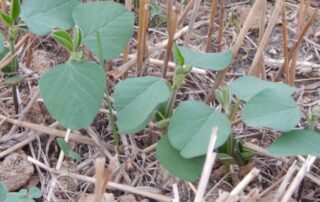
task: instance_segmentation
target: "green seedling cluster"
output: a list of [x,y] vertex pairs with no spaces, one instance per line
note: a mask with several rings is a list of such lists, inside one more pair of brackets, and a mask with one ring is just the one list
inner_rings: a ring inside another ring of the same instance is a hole
[[[24,29],[36,35],[41,36],[49,34],[69,51],[70,59],[65,63],[52,68],[41,77],[39,83],[41,95],[50,114],[64,127],[73,130],[89,127],[98,112],[105,98],[107,102],[110,120],[114,137],[119,151],[119,135],[134,134],[141,131],[152,122],[156,123],[164,134],[157,145],[156,155],[162,166],[173,174],[185,180],[192,181],[197,180],[201,173],[212,129],[218,127],[217,140],[215,146],[221,160],[227,159],[244,165],[253,154],[243,149],[243,142],[234,139],[232,133],[231,122],[241,107],[241,118],[247,126],[259,128],[264,127],[273,129],[283,134],[269,148],[269,152],[278,156],[306,155],[310,154],[319,156],[320,152],[317,144],[320,140],[320,134],[312,129],[295,130],[303,114],[299,106],[292,97],[295,89],[284,84],[265,81],[255,77],[245,76],[234,81],[227,87],[216,92],[217,100],[221,107],[216,109],[200,101],[192,100],[183,101],[175,107],[177,93],[183,84],[186,77],[190,72],[193,66],[211,71],[221,71],[226,69],[232,61],[232,51],[227,51],[219,53],[203,53],[187,48],[175,46],[173,50],[176,69],[172,84],[163,78],[148,76],[136,78],[130,78],[120,82],[116,85],[112,96],[108,94],[108,83],[104,66],[105,60],[111,60],[117,58],[128,43],[133,33],[134,15],[120,4],[108,1],[104,1],[89,3],[83,3],[79,0],[27,0],[22,5],[18,1],[12,1],[10,16],[1,12],[1,19],[7,25],[9,32],[3,33],[0,42],[1,53],[5,50],[4,41],[11,47],[11,55],[15,54],[13,47],[20,29]],[[82,45],[98,56],[100,64],[86,60],[81,50]],[[71,151],[66,142],[58,140],[60,147],[69,157],[81,161],[80,156]],[[313,113],[312,117],[307,117],[310,123],[314,123],[317,118]],[[10,83],[23,82],[20,78]],[[113,114],[113,108],[117,113],[117,120]],[[232,98],[237,98],[236,102],[232,102]]]
[[22,189],[18,191],[20,192],[8,192],[6,187],[4,183],[2,182],[0,182],[0,202],[32,202],[36,201],[33,199],[39,199],[42,195],[41,191],[36,187],[32,187],[28,190],[26,189]]

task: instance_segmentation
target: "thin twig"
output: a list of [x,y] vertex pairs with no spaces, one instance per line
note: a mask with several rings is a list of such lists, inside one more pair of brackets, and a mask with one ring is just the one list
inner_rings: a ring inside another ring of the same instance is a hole
[[290,74],[291,74],[289,70],[289,57],[287,41],[287,25],[286,14],[285,3],[282,7],[282,32],[283,38],[284,56],[284,62],[285,80],[287,84],[289,84]]
[[[300,34],[298,34],[298,38],[297,38],[296,42],[290,50],[288,54],[289,59],[287,60],[292,61],[294,61],[294,54],[297,53],[299,46],[304,38],[305,35],[308,30],[317,16],[317,11],[314,11],[314,12],[310,19],[306,22]],[[276,75],[273,79],[273,81],[279,81],[280,78],[284,70],[284,65],[282,65],[280,69],[278,71]],[[292,76],[291,74],[293,74],[291,67],[290,66],[290,76]],[[298,62],[297,59],[296,61]]]
[[[297,33],[296,38],[297,38],[301,37],[298,35],[302,34],[304,35],[307,34],[302,32],[304,31],[299,29],[301,29],[303,24],[305,23],[307,11],[310,6],[311,0],[306,0],[306,2],[302,10],[301,15],[299,15],[299,19]],[[298,57],[298,51],[296,50],[293,54],[293,56],[290,63],[290,72],[291,72],[290,76],[289,85],[291,85],[293,86],[295,82],[296,72],[297,63]],[[312,23],[311,24],[313,23],[317,16],[317,11],[314,11],[314,13],[310,19]]]
[[[235,43],[232,49],[233,57],[234,59],[237,54],[244,40],[249,29],[255,20],[255,17],[257,14],[261,5],[261,1],[255,1],[255,2],[252,7],[245,22],[244,23],[243,27],[242,27]],[[217,77],[213,86],[210,90],[208,95],[205,100],[206,103],[210,103],[211,101],[215,99],[215,92],[218,87],[222,84],[230,66],[229,67],[222,71],[218,72]]]
[[225,0],[219,0],[220,4],[220,10],[219,25],[217,41],[218,46],[217,49],[218,51],[222,51],[222,46],[223,36],[224,26],[225,10]]
[[[120,78],[120,77],[124,75],[127,70],[136,63],[137,59],[137,55],[135,54],[133,55],[129,55],[130,60],[126,63],[121,66],[116,70],[113,70],[115,71],[108,73],[116,80]],[[166,47],[168,43],[168,40],[165,40],[158,43],[152,48],[149,50],[152,51],[160,50]],[[179,31],[175,34],[174,39],[175,40],[179,38],[184,34],[186,33],[189,27],[190,26],[185,26],[187,27],[184,27]],[[203,21],[196,23],[193,28],[197,28],[203,25],[204,24],[208,23],[208,21]],[[152,60],[153,59],[150,59],[150,63]],[[163,65],[163,62],[160,64]],[[170,62],[169,65],[170,67]]]
[[[18,120],[12,119],[0,114],[0,120],[2,120],[18,126],[27,128],[40,132],[44,134],[50,134],[48,135],[64,138],[65,136],[65,132],[61,130],[54,129],[46,126],[43,126],[27,122]],[[71,133],[70,136],[70,141],[76,142],[93,146],[96,146],[95,142],[90,138],[80,135],[76,133]]]
[[216,127],[212,129],[212,131],[208,147],[206,157],[205,163],[203,169],[200,180],[196,195],[194,201],[195,202],[202,202],[207,186],[210,176],[216,157],[217,153],[213,152],[215,144],[217,139],[217,134],[218,130]]
[[[288,163],[290,162],[288,158],[280,158],[276,156],[271,154],[265,149],[261,147],[251,143],[247,142],[244,143],[244,148],[248,149],[256,153],[273,159],[277,159],[282,161],[286,163]],[[306,177],[308,178],[315,183],[320,186],[320,180],[319,178],[314,176],[314,175],[310,173],[306,173]],[[298,166],[296,166],[294,167],[298,170],[302,169]]]
[[313,165],[317,157],[309,155],[306,160],[304,164],[302,166],[296,177],[295,177],[293,181],[287,190],[282,199],[281,202],[286,202],[289,200],[293,193],[299,185],[302,180],[305,176],[310,170],[312,165]]
[[36,140],[36,134],[35,136],[34,132],[30,132],[32,133],[22,141],[15,145],[5,150],[0,153],[0,158],[2,158],[7,155],[23,147],[31,142],[34,142],[32,141]]
[[287,172],[287,173],[284,178],[281,184],[274,197],[274,202],[279,202],[281,197],[285,191],[290,181],[293,177],[294,172],[296,171],[295,167],[296,165],[296,161],[294,161],[292,165]]
[[[53,190],[55,189],[56,185],[57,182],[55,178],[53,178],[49,186],[50,188],[48,194],[48,201],[51,201],[51,199],[53,195]],[[56,170],[60,170],[61,169],[64,158],[64,153],[62,149],[60,152],[60,153],[56,167]],[[64,140],[67,142],[69,142],[71,131],[70,129],[67,129],[66,134]]]
[[[124,50],[123,53],[123,61],[124,63],[128,62],[129,58],[128,59],[129,51],[129,42],[128,44]],[[125,0],[125,7],[130,11],[132,11],[133,7],[133,3],[132,0]],[[124,75],[124,79],[128,77],[128,73],[126,70],[126,73]]]
[[137,65],[136,72],[136,76],[140,76],[142,72],[143,61],[146,53],[146,38],[147,34],[146,33],[148,28],[149,6],[150,0],[142,0],[138,3],[140,3],[139,12],[139,22],[138,39],[137,58]]
[[[265,32],[266,16],[266,10],[267,4],[266,0],[261,0],[260,16],[259,25],[259,45],[261,44],[263,36]],[[256,75],[260,76],[261,78],[266,79],[266,74],[264,58],[263,54],[260,58],[259,62],[257,66],[257,70]]]
[[181,16],[178,21],[177,26],[178,27],[180,27],[182,25],[183,21],[193,6],[196,0],[193,0],[189,1],[189,2],[185,8]]
[[[168,201],[168,202],[172,200],[172,198],[167,196],[150,192],[147,191],[142,189],[126,185],[116,183],[112,182],[108,182],[108,188],[110,189],[114,189],[122,191],[140,195],[146,197],[156,200],[161,201]],[[60,170],[56,170],[49,167],[35,159],[31,157],[28,157],[28,161],[29,161],[35,164],[49,172],[53,173],[54,174],[70,176],[72,178],[82,181],[95,184],[96,180],[94,177],[90,177],[70,172],[68,172]]]
[[253,168],[239,184],[232,190],[230,194],[231,198],[234,196],[235,196],[239,195],[242,190],[256,177],[257,177],[260,171],[259,169],[255,168]]
[[252,75],[253,75],[254,71],[260,60],[260,59],[262,56],[266,46],[267,46],[268,41],[273,29],[277,22],[280,11],[281,11],[284,0],[277,0],[275,4],[273,12],[269,21],[269,23],[262,38],[261,42],[255,56],[253,61],[249,70],[249,74]]
[[174,10],[172,7],[172,0],[171,0],[171,3],[169,3],[170,1],[167,1],[167,6],[171,6],[171,10],[167,8],[167,12],[170,12],[170,14],[168,14],[168,40],[165,57],[164,64],[163,73],[163,77],[166,78],[167,68],[168,70],[168,64],[171,58],[172,49],[174,40],[174,36],[176,31],[178,16],[180,11],[179,7],[176,7]]
[[211,10],[209,26],[208,31],[208,36],[206,48],[206,52],[207,52],[211,49],[212,41],[212,35],[214,30],[215,18],[218,2],[218,0],[212,0]]
[[97,158],[95,164],[95,177],[96,181],[95,184],[94,197],[94,201],[98,202],[102,202],[103,196],[104,192],[105,193],[107,182],[108,184],[108,176],[106,176],[105,169],[106,158]]
[[175,182],[172,186],[174,198],[173,197],[172,202],[180,202],[180,199],[178,187],[176,183]]
[[198,14],[199,9],[201,1],[202,0],[196,0],[194,5],[193,9],[189,23],[189,25],[188,32],[186,34],[184,44],[185,47],[188,47],[190,42],[191,34],[192,33],[196,18]]

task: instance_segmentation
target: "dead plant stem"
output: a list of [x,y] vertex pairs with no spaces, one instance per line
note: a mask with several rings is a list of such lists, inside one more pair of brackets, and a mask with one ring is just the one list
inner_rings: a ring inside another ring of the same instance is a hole
[[178,27],[180,27],[182,25],[183,21],[187,15],[194,5],[194,4],[196,0],[193,0],[189,1],[189,2],[185,8],[181,16],[178,21],[177,26]]
[[[304,38],[305,35],[308,30],[316,18],[317,16],[317,11],[314,11],[313,15],[311,17],[305,24],[305,25],[302,29],[302,30],[298,36],[296,42],[290,50],[288,54],[288,61],[289,65],[290,65],[294,58],[294,55],[297,51],[299,47],[299,46]],[[284,65],[282,65],[280,69],[278,71],[276,75],[273,79],[273,81],[279,81],[284,70]],[[289,67],[290,75],[293,74],[291,67]]]
[[189,46],[191,36],[195,22],[196,18],[198,14],[199,9],[201,1],[202,0],[195,0],[195,2],[191,16],[189,23],[189,27],[185,37],[184,46],[187,47]]
[[[232,49],[233,57],[234,58],[237,54],[244,40],[249,29],[253,23],[261,5],[261,1],[255,1],[255,2],[252,7],[245,22],[244,23],[243,27],[242,27],[235,43]],[[209,91],[209,93],[204,101],[208,104],[213,100],[215,99],[215,92],[223,82],[226,75],[230,66],[229,67],[222,71],[218,72],[217,77],[213,86]]]
[[212,35],[214,30],[214,26],[216,13],[218,2],[218,0],[212,0],[211,9],[210,19],[208,33],[208,38],[206,48],[206,52],[207,52],[211,49],[212,41]]
[[291,76],[289,75],[291,74],[289,70],[289,57],[287,41],[287,27],[286,12],[285,5],[283,5],[282,8],[282,32],[283,38],[284,56],[284,65],[285,77],[285,81],[288,85],[289,84],[289,80]]
[[7,13],[7,0],[1,0],[1,10],[3,13]]
[[220,4],[220,11],[219,24],[218,35],[217,42],[218,46],[217,49],[219,52],[222,51],[222,46],[223,36],[224,26],[225,10],[225,0],[219,0]]
[[[170,22],[169,24],[168,22],[168,40],[165,57],[164,63],[163,76],[165,79],[168,67],[169,62],[171,58],[173,44],[174,42],[174,37],[176,30],[178,17],[180,10],[177,6],[175,9],[171,8],[169,12],[171,12],[171,14],[167,16]],[[172,5],[172,1],[171,4],[167,5],[168,6]],[[170,16],[170,20],[169,18]]]
[[136,72],[136,76],[141,76],[142,72],[144,58],[146,53],[146,40],[148,24],[149,10],[149,6],[150,0],[142,0],[140,1],[139,14],[139,22],[138,39],[137,58],[137,65]]
[[270,18],[269,23],[262,38],[261,42],[259,46],[253,61],[249,70],[249,75],[253,75],[255,71],[255,69],[259,62],[261,57],[263,56],[263,53],[268,42],[270,36],[274,27],[275,26],[278,19],[278,17],[282,9],[282,5],[284,4],[284,0],[277,0],[275,4],[274,9]]

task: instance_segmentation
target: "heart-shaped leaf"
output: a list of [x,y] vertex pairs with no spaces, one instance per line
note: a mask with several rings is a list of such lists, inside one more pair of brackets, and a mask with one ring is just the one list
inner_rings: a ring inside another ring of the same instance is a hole
[[5,200],[7,196],[7,190],[6,185],[2,182],[0,180],[0,200],[1,202]]
[[307,130],[294,130],[283,134],[272,143],[268,150],[271,154],[281,157],[293,156],[302,155],[308,155],[308,154],[320,157],[320,149],[319,145],[320,139],[320,135],[319,133]]
[[49,70],[40,80],[40,90],[45,104],[52,116],[56,119],[65,127],[73,130],[77,130],[89,126],[99,109],[101,105],[105,90],[105,74],[99,65],[92,62],[68,62]]
[[169,89],[164,79],[157,77],[150,77],[131,78],[121,82],[116,85],[114,95],[113,93],[114,103],[114,107],[118,113],[118,122],[119,132],[122,134],[130,133],[134,133],[138,132],[148,125],[154,115],[155,111],[159,108],[160,104],[167,102],[169,98]]
[[96,39],[96,32],[99,31],[101,35],[104,58],[110,60],[118,57],[125,47],[133,33],[134,17],[132,13],[128,11],[125,7],[120,4],[112,2],[107,2],[98,2],[83,4],[79,6],[74,10],[73,14],[73,18],[76,24],[82,29],[84,36],[83,43],[92,51],[96,54],[98,54],[97,44]]
[[[72,13],[74,8],[82,2],[79,0],[28,0],[23,3],[21,7],[21,17],[25,23],[32,33],[39,35],[45,35],[52,31],[52,29],[56,28],[67,29],[71,28],[73,25]],[[83,13],[84,16],[88,15],[87,13]]]
[[292,87],[285,84],[273,82],[262,80],[256,77],[252,76],[244,76],[236,80],[231,83],[230,88],[233,94],[234,94],[240,99],[247,102],[248,101],[254,96],[258,93],[268,88],[277,90],[282,93],[285,94],[290,95],[294,93],[296,89]]
[[224,52],[216,53],[204,53],[187,48],[183,47],[179,47],[179,49],[184,58],[185,62],[185,65],[190,65],[198,67],[215,71],[220,71],[228,67],[228,66],[232,61],[232,52],[229,50]]
[[187,158],[191,158],[201,156],[207,153],[207,150],[213,126],[218,128],[218,135],[215,147],[216,148],[224,144],[231,132],[231,125],[228,119],[224,114],[215,111],[204,103],[196,101],[187,101],[180,104],[174,112],[169,124],[168,133],[169,139],[171,144],[175,149],[179,150],[182,157]]
[[29,190],[29,197],[36,199],[40,198],[42,195],[42,193],[40,189],[36,187],[32,186]]
[[292,130],[299,121],[301,116],[300,108],[296,103],[291,96],[286,93],[279,92],[279,90],[271,89],[265,89],[250,99],[246,104],[243,109],[242,114],[243,119],[246,124],[253,127],[267,127],[271,128],[275,130],[284,131],[288,131]]
[[189,159],[183,158],[180,154],[180,152],[172,147],[170,143],[167,135],[163,136],[157,145],[156,154],[157,158],[162,166],[174,175],[183,179],[183,180],[190,181],[195,181],[201,176],[202,170],[204,164],[205,158],[204,156]]

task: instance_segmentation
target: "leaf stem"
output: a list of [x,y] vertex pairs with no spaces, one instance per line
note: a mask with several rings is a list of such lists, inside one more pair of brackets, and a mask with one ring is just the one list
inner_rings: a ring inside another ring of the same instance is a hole
[[[15,114],[18,114],[19,112],[19,105],[17,91],[17,86],[15,85],[13,85],[12,88],[13,101],[15,110]],[[10,51],[12,56],[16,55],[15,54],[15,39],[10,39],[11,37],[9,36]],[[15,58],[13,62],[14,63],[13,67],[17,67],[17,63],[16,65],[17,60]],[[13,76],[16,76],[17,72],[14,72]],[[17,71],[18,71],[18,69],[14,70]]]
[[170,96],[169,102],[168,103],[166,107],[165,114],[165,118],[169,118],[172,115],[174,104],[176,100],[177,90],[179,89],[172,89]]
[[[112,129],[112,134],[113,134],[116,146],[117,153],[119,154],[121,153],[120,146],[119,135],[117,131],[117,127],[115,121],[115,119],[112,108],[112,101],[110,100],[109,93],[109,89],[108,76],[106,76],[106,86],[107,92],[106,101],[107,101],[110,118],[111,125]],[[97,30],[96,35],[97,44],[98,52],[99,62],[102,69],[104,69],[104,62],[102,46],[100,32],[98,31]]]

